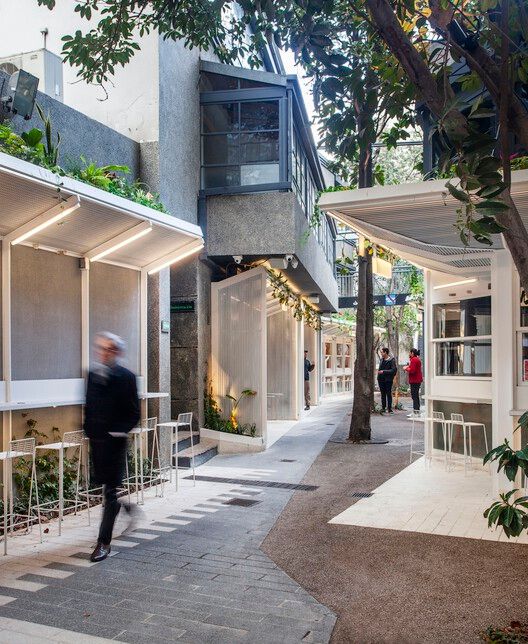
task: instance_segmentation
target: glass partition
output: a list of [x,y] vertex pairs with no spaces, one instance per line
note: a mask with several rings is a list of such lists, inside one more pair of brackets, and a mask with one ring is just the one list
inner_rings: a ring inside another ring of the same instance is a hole
[[452,303],[434,305],[433,309],[434,313],[434,338],[449,338],[479,336],[491,335],[491,296],[484,297],[474,298]]
[[467,341],[450,341],[438,343],[436,349],[436,376],[468,376],[491,377],[491,340],[469,340]]

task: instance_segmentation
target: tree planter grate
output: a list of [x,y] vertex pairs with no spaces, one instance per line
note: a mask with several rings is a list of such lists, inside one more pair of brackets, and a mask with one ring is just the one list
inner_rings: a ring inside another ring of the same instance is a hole
[[230,505],[244,507],[251,507],[262,502],[257,500],[251,499],[238,498],[234,498],[224,502],[225,505]]
[[[315,491],[319,486],[303,484],[297,484],[272,481],[267,481],[248,479],[225,478],[219,477],[200,475],[196,475],[195,479],[198,481],[222,483],[241,485],[256,487],[264,487],[282,489],[300,491]],[[192,476],[187,476],[186,479],[192,479]]]

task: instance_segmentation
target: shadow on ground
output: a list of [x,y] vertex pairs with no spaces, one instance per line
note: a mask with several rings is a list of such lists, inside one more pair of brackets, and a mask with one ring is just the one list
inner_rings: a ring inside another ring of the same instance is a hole
[[[353,526],[329,525],[328,521],[354,503],[353,493],[371,491],[405,467],[409,461],[410,424],[401,411],[393,416],[373,417],[373,437],[391,441],[386,445],[358,445],[329,442],[304,477],[303,483],[319,486],[316,491],[309,493],[298,492],[293,496],[261,547],[275,562],[319,601],[335,612],[338,617],[331,642],[336,643],[467,643],[479,641],[479,632],[489,626],[509,623],[511,619],[525,620],[528,595],[526,590],[527,546]],[[332,438],[341,438],[346,435],[350,418],[348,414]]]

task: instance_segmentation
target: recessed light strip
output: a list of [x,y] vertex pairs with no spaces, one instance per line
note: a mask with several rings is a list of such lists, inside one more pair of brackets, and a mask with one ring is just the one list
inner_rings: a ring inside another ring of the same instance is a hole
[[469,278],[471,279],[467,279],[449,283],[438,285],[433,286],[434,291],[435,290],[452,287],[471,283],[474,283],[478,281],[477,278]]
[[57,210],[56,214],[47,218],[45,213],[32,221],[36,222],[42,218],[41,222],[31,227],[27,230],[11,241],[11,245],[17,245],[59,221],[63,219],[70,214],[80,208],[80,201],[78,200],[71,205],[67,206],[66,205],[69,201],[71,204],[71,198],[61,204],[50,211]]

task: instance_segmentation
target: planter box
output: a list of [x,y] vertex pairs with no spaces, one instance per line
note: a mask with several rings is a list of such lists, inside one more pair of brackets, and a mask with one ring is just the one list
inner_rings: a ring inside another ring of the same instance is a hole
[[217,442],[218,446],[218,453],[229,454],[249,452],[259,452],[265,450],[264,438],[260,436],[252,437],[248,436],[217,431],[201,427],[200,432],[201,437],[211,439]]

